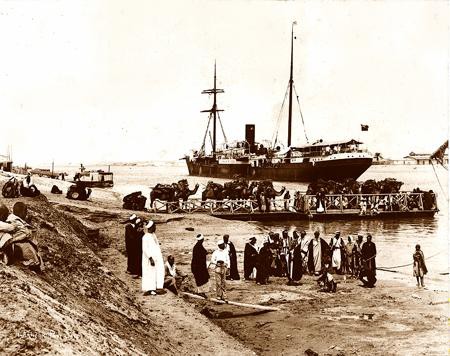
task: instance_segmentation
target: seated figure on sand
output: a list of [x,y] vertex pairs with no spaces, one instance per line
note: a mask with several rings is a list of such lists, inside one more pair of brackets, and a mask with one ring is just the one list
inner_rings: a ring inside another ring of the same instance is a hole
[[337,284],[329,270],[330,270],[329,266],[330,265],[326,264],[322,274],[317,280],[317,282],[319,286],[323,292],[330,292],[334,293],[336,292]]
[[165,264],[165,269],[164,288],[165,288],[171,291],[175,294],[178,294],[178,290],[181,286],[182,282],[187,276],[180,271],[175,264],[175,258],[171,255],[169,255]]
[[38,249],[36,244],[32,238],[33,227],[25,221],[27,214],[27,206],[22,202],[16,202],[13,207],[13,213],[8,215],[8,209],[5,205],[0,206],[0,250],[4,262],[11,264],[16,261],[20,261],[31,269],[37,272],[41,270],[42,263],[42,259],[38,253]]

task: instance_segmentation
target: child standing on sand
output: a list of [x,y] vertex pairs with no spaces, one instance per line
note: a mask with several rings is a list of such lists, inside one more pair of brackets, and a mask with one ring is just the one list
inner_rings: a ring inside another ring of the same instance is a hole
[[427,272],[427,268],[425,264],[425,260],[424,255],[420,248],[421,247],[418,243],[415,247],[415,251],[413,255],[413,273],[417,280],[417,287],[421,287],[419,286],[425,287],[424,284],[424,276]]

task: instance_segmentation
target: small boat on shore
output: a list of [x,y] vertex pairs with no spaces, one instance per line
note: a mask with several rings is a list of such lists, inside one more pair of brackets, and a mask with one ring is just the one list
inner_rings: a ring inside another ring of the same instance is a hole
[[[372,165],[373,155],[361,146],[362,142],[352,138],[327,142],[321,139],[310,144],[305,131],[306,144],[298,146],[293,145],[292,138],[292,110],[294,85],[293,76],[293,46],[294,34],[292,26],[291,39],[291,52],[290,75],[287,94],[289,98],[288,131],[287,140],[285,148],[278,140],[278,127],[272,144],[266,145],[255,142],[255,125],[251,124],[246,125],[245,134],[245,140],[232,144],[228,143],[219,114],[222,110],[217,108],[217,94],[225,93],[223,89],[218,89],[216,85],[216,66],[214,66],[214,84],[213,89],[203,90],[203,94],[213,95],[213,104],[211,109],[202,111],[209,113],[209,120],[200,150],[184,157],[190,175],[211,177],[230,178],[237,176],[253,179],[269,179],[277,181],[312,182],[320,179],[341,181],[349,178],[356,179],[360,176]],[[222,148],[218,148],[216,130],[217,120],[221,126],[225,142]],[[211,141],[212,151],[207,155],[205,145],[208,132]],[[212,121],[212,135],[208,130]],[[300,112],[303,122],[303,116]]]

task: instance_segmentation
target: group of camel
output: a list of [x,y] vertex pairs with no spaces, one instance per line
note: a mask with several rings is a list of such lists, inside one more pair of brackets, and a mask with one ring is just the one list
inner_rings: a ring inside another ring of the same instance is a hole
[[398,181],[394,178],[387,178],[380,181],[370,179],[363,182],[359,182],[353,179],[347,179],[341,182],[331,181],[333,180],[326,181],[320,179],[316,182],[309,184],[306,194],[311,195],[315,195],[320,192],[327,195],[340,194],[394,194],[399,192],[403,182]]
[[[259,203],[263,201],[266,203],[270,200],[282,195],[287,190],[284,186],[279,192],[273,187],[273,183],[269,180],[250,182],[243,178],[239,178],[232,181],[221,184],[209,181],[202,193],[202,200],[205,201],[209,199],[222,201],[226,199],[237,200],[241,200],[256,199]],[[171,202],[182,200],[187,201],[188,197],[195,194],[200,186],[197,183],[194,189],[190,191],[188,181],[184,179],[170,185],[162,184],[157,184],[152,190],[150,194],[150,206],[153,206],[153,203],[156,199]]]
[[[270,211],[271,203],[275,198],[284,195],[284,199],[290,199],[289,193],[284,186],[278,191],[275,189],[271,180],[255,181],[250,182],[244,178],[238,178],[231,181],[221,184],[211,181],[209,181],[202,192],[201,197],[203,202],[210,200],[220,201],[227,200],[248,200],[253,201],[254,207],[258,206],[261,211]],[[393,178],[387,178],[379,181],[370,179],[363,182],[359,182],[353,179],[348,179],[342,182],[319,180],[310,184],[305,194],[315,196],[317,201],[325,199],[325,196],[331,195],[356,194],[372,194],[376,195],[383,194],[398,194],[403,183]],[[155,200],[170,202],[187,201],[189,197],[196,194],[199,188],[199,184],[196,184],[193,190],[189,189],[189,184],[186,178],[175,183],[169,184],[157,184],[152,190],[150,194],[150,205],[152,208]],[[297,206],[299,202],[304,201],[305,195],[296,191],[294,202],[294,206]],[[432,200],[433,194],[426,192],[431,198],[425,201]],[[416,192],[422,192],[418,188]],[[417,199],[413,195],[411,199]],[[426,205],[432,206],[432,203]]]
[[[202,193],[202,200],[205,201],[209,199],[215,200],[219,200],[231,199],[229,200],[273,199],[282,195],[287,191],[285,187],[278,191],[274,187],[272,181],[268,180],[250,182],[244,178],[237,178],[235,180],[221,184],[211,181],[208,182]],[[391,178],[387,178],[380,181],[370,180],[359,182],[353,179],[348,179],[342,182],[319,180],[316,182],[309,184],[306,194],[311,195],[315,195],[320,192],[324,194],[383,194],[398,193],[403,183]],[[152,190],[150,196],[152,206],[156,199],[163,201],[173,202],[181,200],[186,201],[191,195],[195,195],[199,187],[198,183],[193,190],[189,190],[189,184],[186,178],[175,183],[169,184],[157,184]]]

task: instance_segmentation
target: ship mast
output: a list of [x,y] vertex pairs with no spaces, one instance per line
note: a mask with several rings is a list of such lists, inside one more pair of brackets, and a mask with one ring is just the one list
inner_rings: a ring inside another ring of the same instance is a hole
[[295,20],[292,24],[291,33],[291,52],[290,69],[289,90],[289,104],[288,125],[288,137],[287,144],[289,148],[291,145],[291,137],[292,133],[291,129],[292,125],[292,102],[293,80],[293,42],[294,38],[293,33],[293,26],[297,24]]
[[202,94],[213,94],[213,104],[212,109],[200,111],[203,112],[209,112],[210,114],[210,119],[213,118],[213,129],[212,148],[212,152],[213,156],[215,156],[216,150],[216,127],[218,112],[222,111],[224,110],[217,109],[217,100],[216,95],[219,93],[224,93],[224,89],[217,89],[216,82],[216,63],[215,61],[214,68],[214,85],[213,89],[209,89],[205,90],[202,91]]

